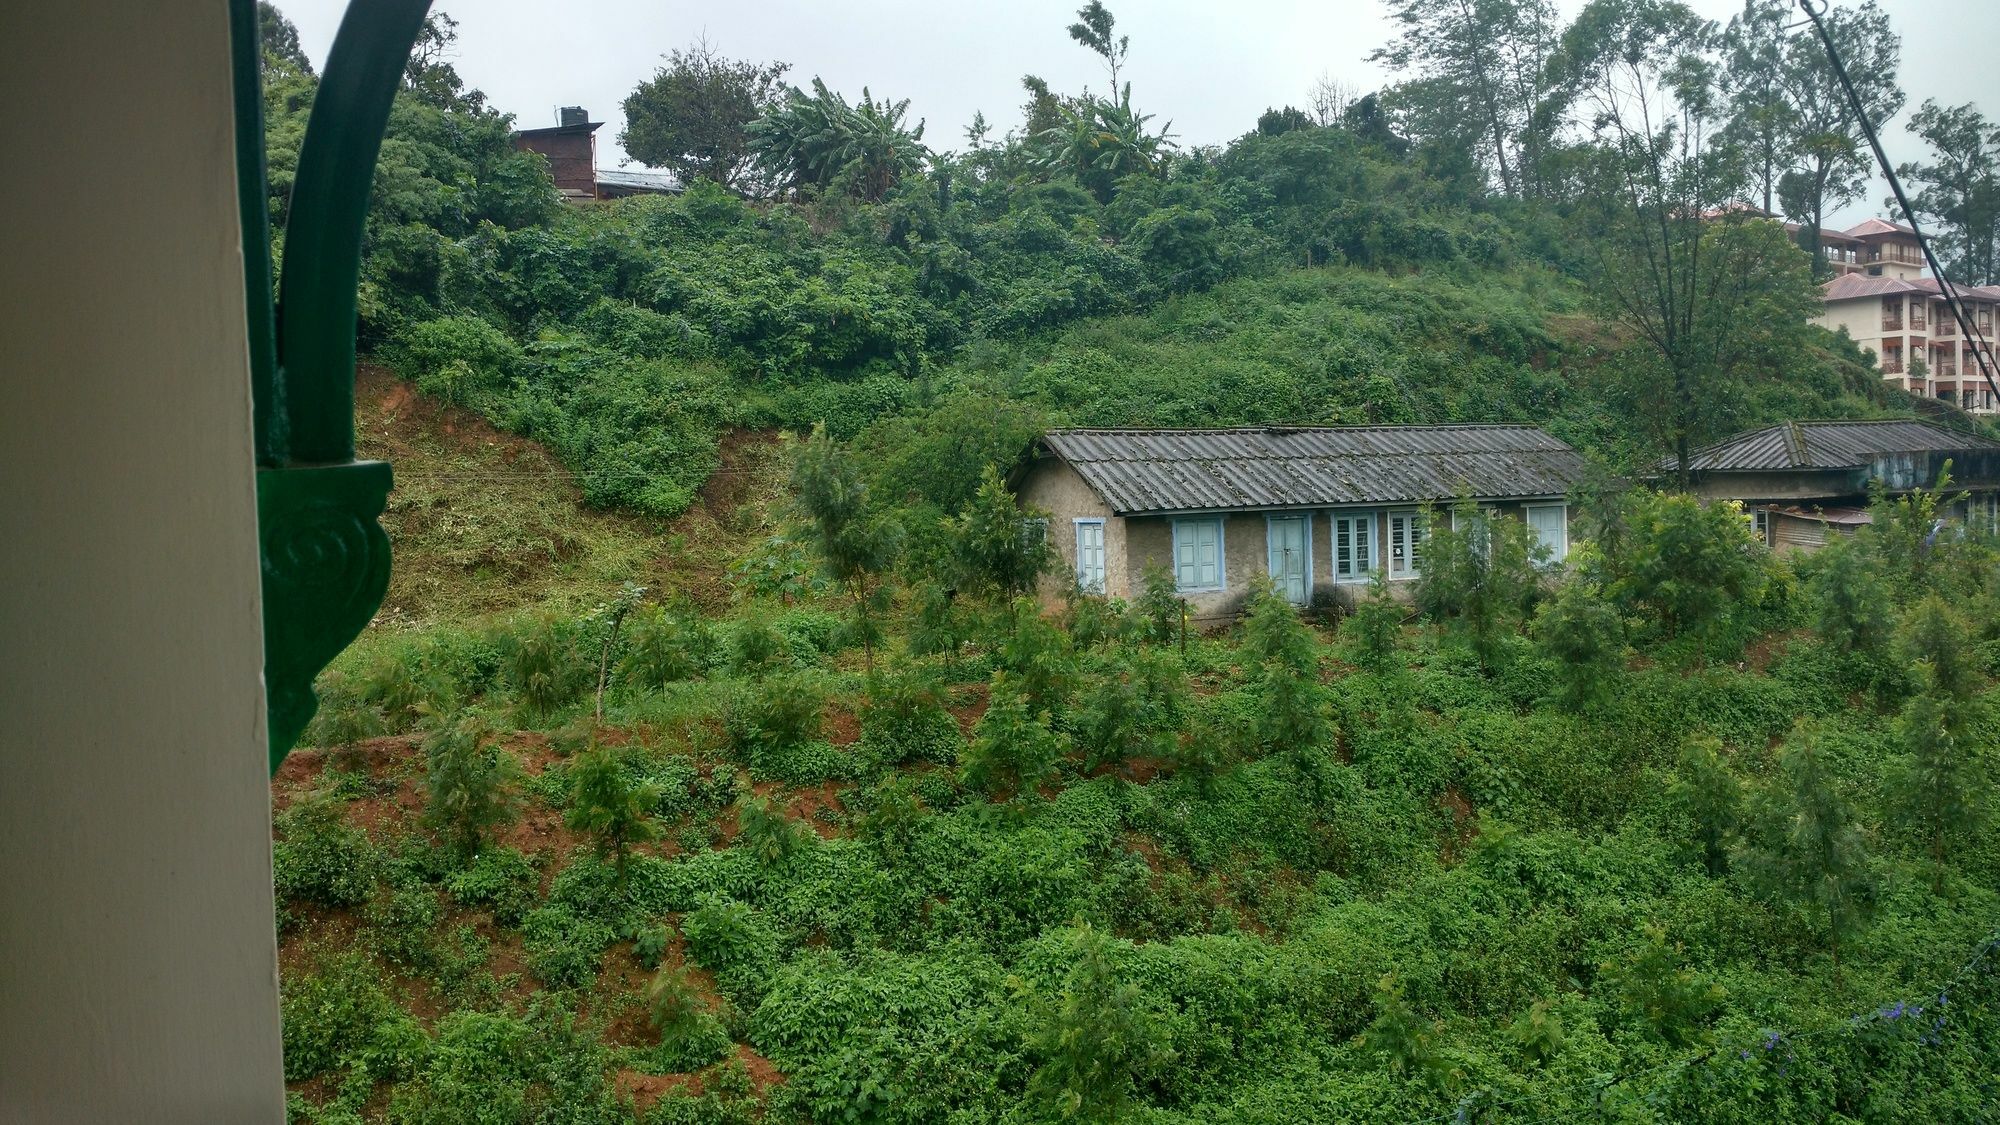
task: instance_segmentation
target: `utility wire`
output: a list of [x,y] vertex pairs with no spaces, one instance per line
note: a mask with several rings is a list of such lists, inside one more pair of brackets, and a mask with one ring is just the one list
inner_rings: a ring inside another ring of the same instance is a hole
[[1831,0],[1798,0],[1799,5],[1811,22],[1828,55],[1831,65],[1855,112],[1876,159],[1886,178],[1947,304],[1965,337],[1973,343],[1973,354],[1981,375],[1996,398],[2000,398],[2000,382],[1996,382],[1990,346],[1984,336],[1978,333],[1953,284],[1943,270],[1931,247],[1930,239],[1923,234],[1901,182],[1883,150],[1878,134],[1848,74],[1844,62],[1823,18]]

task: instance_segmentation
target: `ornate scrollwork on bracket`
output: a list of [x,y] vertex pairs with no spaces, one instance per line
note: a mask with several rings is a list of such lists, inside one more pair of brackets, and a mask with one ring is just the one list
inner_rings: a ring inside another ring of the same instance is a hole
[[257,475],[265,630],[265,669],[271,767],[274,771],[310,721],[319,704],[311,686],[318,672],[361,632],[382,602],[390,572],[390,545],[379,521],[392,480],[388,463],[370,462],[265,470]]

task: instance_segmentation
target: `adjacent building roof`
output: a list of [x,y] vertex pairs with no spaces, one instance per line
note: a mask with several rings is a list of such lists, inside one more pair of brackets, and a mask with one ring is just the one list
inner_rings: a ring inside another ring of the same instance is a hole
[[667,193],[676,193],[682,190],[678,181],[669,173],[606,169],[599,168],[595,173],[595,180],[601,191],[616,194],[626,194],[638,192]]
[[1782,470],[1830,470],[1863,468],[1888,455],[1927,452],[2000,451],[2000,442],[1928,421],[1901,419],[1874,421],[1813,421],[1791,422],[1741,434],[1696,452],[1690,466],[1696,472],[1746,472]]
[[[1871,276],[1855,273],[1837,277],[1822,285],[1823,299],[1829,301],[1910,293],[1940,297],[1941,291],[1936,279],[1928,276],[1908,279],[1885,276]],[[2000,301],[2000,286],[1982,286],[1954,285],[1954,291],[1962,298],[1979,301]]]
[[1867,239],[1872,237],[1895,236],[1915,237],[1917,232],[1906,226],[1879,218],[1870,218],[1843,232],[1848,237],[1859,239]]
[[593,122],[585,120],[545,127],[515,130],[515,137],[536,138],[569,135],[589,135],[601,127],[604,122]]
[[1073,467],[1116,513],[1129,514],[1208,510],[1294,508],[1376,503],[1448,502],[1461,494],[1490,499],[1561,496],[1584,474],[1585,462],[1575,450],[1536,427],[1524,425],[1453,425],[1449,426],[1275,427],[1190,430],[1055,430],[1041,442],[1048,451]]

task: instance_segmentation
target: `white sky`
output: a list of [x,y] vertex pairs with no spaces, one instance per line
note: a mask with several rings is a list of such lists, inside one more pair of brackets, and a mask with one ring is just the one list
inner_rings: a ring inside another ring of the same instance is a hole
[[[560,4],[539,0],[437,0],[459,23],[457,71],[524,128],[555,123],[559,105],[582,105],[607,125],[598,133],[602,166],[617,167],[622,98],[656,69],[661,54],[704,33],[727,56],[792,63],[787,80],[804,87],[815,74],[852,99],[867,85],[877,97],[910,98],[909,118],[927,120],[926,143],[937,149],[961,148],[964,127],[983,109],[997,136],[1019,122],[1020,76],[1037,73],[1062,92],[1103,86],[1105,75],[1096,57],[1070,41],[1065,30],[1083,0],[1029,0],[983,5],[915,0],[851,0],[842,4],[780,0],[720,5],[663,4],[650,0],[606,0]],[[1267,106],[1305,103],[1307,88],[1323,71],[1367,91],[1394,79],[1364,57],[1392,34],[1380,0],[1207,0],[1112,0],[1119,31],[1132,38],[1128,77],[1137,107],[1168,122],[1182,144],[1224,143],[1247,131]],[[2000,44],[2000,3],[1878,0],[1904,41],[1900,75],[1908,105],[1883,134],[1892,161],[1919,159],[1923,147],[1902,130],[1909,113],[1928,96],[1950,105],[1970,102],[1996,114],[1994,47]],[[316,65],[322,64],[346,0],[279,0]],[[1880,180],[1859,203],[1828,220],[1836,228],[1880,212],[1888,187]],[[1702,15],[1723,21],[1741,8],[1741,0],[1689,0]],[[1583,0],[1557,0],[1567,15],[1582,7]]]

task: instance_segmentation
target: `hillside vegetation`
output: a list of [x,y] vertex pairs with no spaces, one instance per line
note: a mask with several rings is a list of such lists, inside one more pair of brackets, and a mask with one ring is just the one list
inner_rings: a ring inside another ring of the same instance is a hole
[[[1123,607],[1081,599],[1055,622],[997,590],[939,613],[914,592],[864,630],[845,599],[751,594],[726,616],[609,600],[595,611],[371,636],[328,674],[314,748],[294,753],[276,783],[287,1069],[301,1122],[1201,1121],[1411,1121],[1475,1106],[1491,1121],[1605,1112],[1621,1120],[1975,1120],[1992,1099],[2000,856],[1988,831],[1994,654],[1993,542],[1923,544],[1925,507],[1886,505],[1861,540],[1798,569],[1764,559],[1732,512],[1665,497],[1617,509],[1624,544],[1553,588],[1505,569],[1484,585],[1519,592],[1497,605],[1427,579],[1420,623],[1394,602],[1363,601],[1338,629],[1312,626],[1268,595],[1237,632],[1182,638],[1170,595]],[[1426,556],[1438,575],[1519,556],[1470,511]]]
[[[321,677],[318,717],[273,784],[286,1078],[296,1125],[1194,1122],[1985,1120],[2000,1097],[2000,852],[1991,825],[2000,544],[1986,528],[1938,533],[1952,489],[1878,500],[1869,528],[1811,558],[1771,558],[1737,510],[1623,482],[1734,428],[1789,418],[1911,412],[1854,343],[1809,325],[1818,260],[1737,203],[1756,188],[1747,139],[1719,119],[1752,101],[1719,32],[1670,0],[1593,0],[1568,28],[1539,0],[1468,6],[1391,0],[1409,35],[1383,55],[1406,80],[1380,93],[1269,112],[1229,145],[1180,149],[1116,82],[1128,44],[1096,2],[1068,32],[1110,71],[1109,95],[1063,94],[1030,75],[1019,129],[934,152],[900,102],[781,82],[787,68],[677,51],[628,101],[629,139],[684,175],[685,193],[573,208],[448,62],[452,24],[436,18],[393,110],[364,247],[360,447],[396,462],[394,582],[382,618]],[[1259,587],[1229,630],[1194,635],[1164,574],[1129,601],[1035,599],[1053,558],[1005,473],[1048,426],[1532,421],[1576,444],[1601,471],[1574,499],[1572,557],[1552,568],[1515,520],[1434,511],[1411,602],[1379,589],[1303,614]],[[277,227],[317,79],[268,9],[265,84]],[[1521,80],[1496,101],[1452,49],[1504,41]],[[1671,90],[1667,127],[1633,125],[1630,89]],[[1822,158],[1771,148],[1770,177]]]

